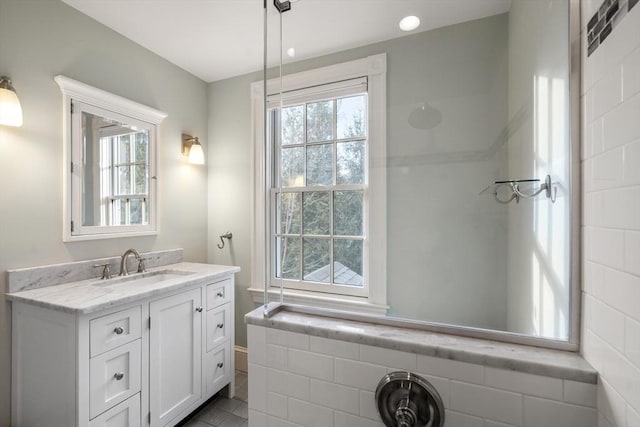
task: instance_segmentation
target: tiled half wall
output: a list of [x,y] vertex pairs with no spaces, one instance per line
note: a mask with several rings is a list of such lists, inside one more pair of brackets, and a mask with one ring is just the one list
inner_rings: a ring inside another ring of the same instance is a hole
[[517,426],[540,427],[597,426],[596,399],[596,385],[592,384],[518,372],[462,362],[297,333],[249,324],[248,329],[249,361],[249,427],[295,427],[300,426],[345,427],[383,427],[374,404],[374,393],[379,380],[388,373],[397,370],[406,370],[419,374],[432,383],[442,397],[446,411],[445,427],[500,427]]

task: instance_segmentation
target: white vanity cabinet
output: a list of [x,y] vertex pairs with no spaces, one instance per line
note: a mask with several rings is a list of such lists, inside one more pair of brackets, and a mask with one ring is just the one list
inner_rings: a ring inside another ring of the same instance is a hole
[[202,395],[202,310],[202,289],[198,288],[151,302],[150,307],[150,352],[149,356],[151,425],[164,425],[201,399]]
[[18,300],[12,301],[13,336],[12,393],[12,426],[108,427],[173,426],[227,385],[227,396],[234,394],[232,353],[233,345],[233,273],[203,283],[172,290],[100,311],[85,313],[67,312]]

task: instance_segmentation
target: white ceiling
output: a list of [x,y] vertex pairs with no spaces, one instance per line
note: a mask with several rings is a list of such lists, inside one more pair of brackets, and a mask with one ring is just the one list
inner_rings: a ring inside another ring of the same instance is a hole
[[[62,0],[66,3],[207,82],[215,81],[261,69],[263,62],[263,0]],[[407,35],[398,28],[399,19],[407,15],[417,15],[421,20],[421,25],[415,32],[428,30],[506,12],[510,8],[511,0],[300,0],[292,3],[292,10],[283,14],[284,50],[293,46],[296,51],[295,61]],[[267,0],[269,37],[269,63],[274,66],[279,60],[279,35],[278,14],[273,5],[273,0]],[[284,55],[285,64],[294,60]]]

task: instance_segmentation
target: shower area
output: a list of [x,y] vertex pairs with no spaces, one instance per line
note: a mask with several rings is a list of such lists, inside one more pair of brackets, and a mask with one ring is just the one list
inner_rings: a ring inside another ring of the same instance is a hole
[[[579,329],[579,181],[577,125],[578,58],[576,54],[578,2],[566,0],[368,1],[325,2],[265,2],[265,71],[213,84],[210,98],[223,110],[250,87],[251,105],[243,111],[251,116],[252,177],[242,177],[245,187],[252,189],[252,242],[251,265],[248,295],[236,292],[248,331],[249,425],[299,425],[370,426],[458,425],[594,425],[597,373],[577,354]],[[375,23],[363,9],[375,6],[398,22],[408,14],[420,17],[420,26],[406,32],[394,28],[378,40],[357,41]],[[321,8],[336,7],[336,13],[350,18],[347,25],[327,25],[317,18]],[[211,125],[224,127],[234,116],[223,113]],[[220,132],[212,138],[232,139],[234,132]],[[213,156],[234,152],[229,144]],[[584,390],[584,395],[571,398],[572,390]]]
[[[514,340],[575,349],[576,338],[575,308],[571,308],[576,263],[570,244],[577,234],[574,214],[575,172],[571,166],[569,1],[482,0],[453,2],[463,12],[443,24],[425,14],[439,2],[400,2],[399,10],[422,9],[423,27],[381,42],[318,56],[307,44],[314,36],[299,36],[317,30],[313,22],[314,2],[265,3],[265,69],[262,81],[254,82],[254,126],[257,109],[265,115],[254,133],[263,132],[254,172],[267,178],[254,186],[266,194],[257,194],[254,205],[268,220],[255,226],[256,235],[264,235],[253,258],[267,260],[264,266],[254,267],[252,284],[266,283],[264,297],[254,290],[254,301],[327,307],[409,320],[437,330]],[[385,57],[384,105],[374,105],[371,76],[330,83],[328,88],[304,87],[302,76],[377,55]],[[353,28],[335,27],[326,36],[339,45],[341,37],[353,33]]]

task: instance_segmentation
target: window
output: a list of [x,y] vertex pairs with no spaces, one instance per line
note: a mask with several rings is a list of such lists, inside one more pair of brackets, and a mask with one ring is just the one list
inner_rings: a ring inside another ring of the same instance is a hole
[[147,131],[124,127],[117,124],[106,124],[99,129],[100,153],[99,158],[100,172],[102,176],[100,192],[102,223],[109,225],[143,225],[149,223],[148,206],[148,146],[149,139]]
[[358,306],[360,311],[382,313],[386,310],[386,163],[385,127],[386,117],[386,57],[382,54],[329,67],[283,77],[283,93],[280,101],[280,79],[267,82],[268,101],[266,117],[269,131],[264,145],[262,82],[253,83],[253,101],[256,183],[254,233],[254,285],[251,290],[256,301],[262,302],[264,286],[277,293],[282,285],[288,301],[346,309]]
[[274,150],[277,168],[271,187],[273,244],[271,259],[271,285],[349,295],[365,295],[368,283],[364,279],[364,267],[367,257],[365,220],[368,212],[367,187],[367,95],[362,83],[355,88],[356,94],[291,105],[281,108],[277,107],[270,110],[272,130],[270,145]]

